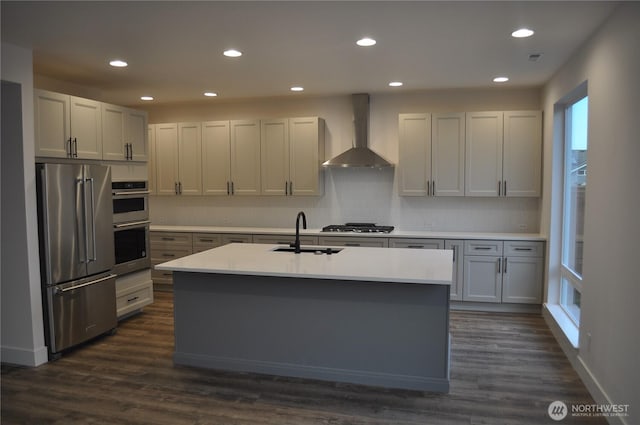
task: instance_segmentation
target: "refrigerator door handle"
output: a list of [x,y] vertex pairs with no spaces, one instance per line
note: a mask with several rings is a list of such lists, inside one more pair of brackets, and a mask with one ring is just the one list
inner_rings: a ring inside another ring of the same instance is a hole
[[[77,235],[79,240],[82,236],[84,239],[84,258],[80,258],[79,258],[80,264],[89,263],[88,243],[87,230],[86,232],[87,222],[86,199],[85,180],[84,178],[76,180],[76,187],[80,186],[79,192],[81,197],[82,207],[82,215],[78,219],[81,225],[78,225],[78,229],[82,229],[81,235]],[[81,253],[82,249],[78,248],[78,255],[81,257]]]
[[57,287],[54,290],[55,294],[61,294],[70,291],[74,290],[91,285],[95,284],[112,279],[117,277],[117,275],[115,274],[108,274],[110,275],[104,277],[77,285],[61,289]]
[[95,220],[94,197],[94,178],[93,177],[86,179],[90,184],[90,193],[91,215],[91,222],[92,244],[93,252],[92,257],[87,260],[88,262],[97,261],[96,251],[97,253],[96,240],[96,229]]

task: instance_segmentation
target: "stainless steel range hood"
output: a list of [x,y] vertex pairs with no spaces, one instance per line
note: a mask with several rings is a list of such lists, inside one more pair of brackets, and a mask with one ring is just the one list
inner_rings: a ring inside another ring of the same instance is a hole
[[323,163],[323,167],[357,167],[380,168],[393,167],[393,165],[373,151],[368,146],[369,120],[369,94],[353,94],[352,99],[354,119],[355,135],[354,147],[331,159]]

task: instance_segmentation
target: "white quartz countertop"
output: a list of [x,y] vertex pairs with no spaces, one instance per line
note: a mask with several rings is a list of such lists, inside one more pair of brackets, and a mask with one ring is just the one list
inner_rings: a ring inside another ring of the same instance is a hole
[[[390,233],[367,233],[335,232],[322,232],[320,227],[311,229],[300,229],[300,235],[323,236],[358,237],[400,238],[454,239],[511,240],[545,241],[546,236],[536,233],[503,233],[481,232],[443,232],[408,230],[395,230]],[[228,233],[272,235],[295,235],[295,228],[278,228],[244,227],[207,226],[165,225],[161,225],[151,224],[150,231],[180,232],[197,233]]]
[[438,250],[399,248],[340,247],[341,252],[332,255],[307,253],[274,252],[278,245],[233,243],[157,265],[155,269],[182,272],[188,272],[307,278],[423,284],[433,284],[450,285],[452,280],[452,269],[453,255],[451,250]]

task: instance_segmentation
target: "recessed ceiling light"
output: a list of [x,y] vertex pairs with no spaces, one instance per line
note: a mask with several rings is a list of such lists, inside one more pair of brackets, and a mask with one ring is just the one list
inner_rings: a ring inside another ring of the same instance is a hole
[[206,92],[205,91],[204,96],[211,97],[216,97],[217,95],[217,93],[213,92]]
[[501,83],[509,81],[509,78],[504,76],[498,76],[500,77],[495,77],[492,82]]
[[294,86],[290,88],[290,90],[296,92],[300,92],[304,90],[304,88],[300,86]]
[[398,87],[403,86],[403,83],[399,81],[393,81],[389,83],[389,86],[394,87]]
[[109,64],[114,67],[127,67],[128,65],[128,63],[120,59],[110,60]]
[[140,99],[144,101],[151,101],[155,99],[151,96],[141,96]]
[[365,37],[361,39],[356,42],[357,45],[363,47],[368,47],[372,46],[376,44],[376,40],[373,40],[375,39]]
[[524,38],[532,36],[534,33],[534,31],[526,28],[521,28],[511,33],[512,37],[517,38]]
[[234,49],[228,49],[223,52],[224,56],[231,57],[238,57],[242,56],[242,52],[239,51]]

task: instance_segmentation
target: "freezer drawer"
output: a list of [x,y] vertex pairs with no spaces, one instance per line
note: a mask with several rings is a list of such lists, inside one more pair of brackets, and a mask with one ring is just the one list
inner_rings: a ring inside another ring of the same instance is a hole
[[115,287],[116,275],[108,274],[81,281],[77,281],[48,288],[50,340],[50,353],[56,353],[88,340],[117,327]]

